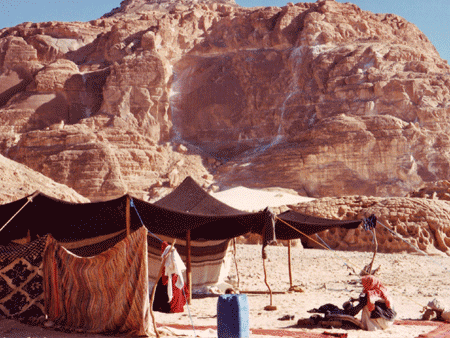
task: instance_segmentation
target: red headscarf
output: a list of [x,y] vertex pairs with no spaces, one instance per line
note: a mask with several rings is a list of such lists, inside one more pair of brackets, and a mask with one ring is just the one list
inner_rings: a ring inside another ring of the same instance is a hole
[[377,296],[385,300],[387,307],[390,308],[389,294],[387,290],[377,278],[371,275],[367,275],[362,277],[362,284],[364,288],[363,292],[367,295],[367,305],[369,311],[374,311],[375,307],[374,303],[370,300]]

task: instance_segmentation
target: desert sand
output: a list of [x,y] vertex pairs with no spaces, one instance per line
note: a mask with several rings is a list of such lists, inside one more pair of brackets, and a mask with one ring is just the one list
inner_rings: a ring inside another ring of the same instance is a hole
[[[263,308],[271,303],[268,294],[247,293],[249,308],[249,321],[251,329],[281,329],[299,333],[305,332],[319,334],[324,332],[339,333],[347,333],[348,337],[361,338],[371,337],[384,338],[410,338],[431,332],[443,322],[436,322],[436,325],[395,325],[384,331],[369,332],[361,330],[349,330],[338,328],[306,328],[296,326],[298,319],[311,317],[308,310],[330,303],[340,306],[351,297],[357,297],[362,289],[359,276],[355,275],[348,267],[350,266],[358,272],[371,260],[373,254],[369,252],[336,252],[327,250],[292,248],[292,265],[293,285],[298,285],[302,292],[287,292],[290,286],[288,269],[287,248],[280,246],[271,246],[267,248],[268,257],[266,261],[267,280],[273,292],[272,304],[278,308],[274,311],[267,311]],[[439,299],[446,305],[450,305],[450,291],[448,281],[449,258],[440,256],[424,256],[417,254],[382,254],[378,253],[375,258],[374,268],[380,267],[377,275],[389,290],[399,320],[421,320],[421,309],[434,299]],[[217,337],[217,332],[214,328],[217,323],[217,311],[218,295],[199,296],[195,295],[190,306],[185,306],[185,313],[173,314],[155,312],[156,322],[161,325],[161,336],[194,336],[194,331],[200,337]],[[239,274],[239,288],[241,293],[248,291],[268,291],[264,281],[264,275],[261,254],[262,245],[250,245],[238,244],[236,258]],[[90,337],[103,337],[105,336],[74,333],[64,333],[47,328],[22,324],[12,320],[2,319],[0,323],[0,337],[25,337],[46,338],[61,337],[65,338]],[[230,272],[231,279],[237,280],[237,273],[233,263]],[[294,316],[294,320],[282,321],[278,319],[286,315]],[[183,325],[170,329],[172,324]],[[263,336],[258,333],[250,335],[254,337]]]

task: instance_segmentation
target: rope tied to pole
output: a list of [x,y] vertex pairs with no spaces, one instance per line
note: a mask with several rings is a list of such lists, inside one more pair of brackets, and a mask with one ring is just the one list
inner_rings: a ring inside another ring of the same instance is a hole
[[130,206],[133,207],[136,212],[137,215],[141,223],[141,225],[145,227],[150,235],[157,239],[162,243],[164,241],[157,236],[157,235],[152,232],[151,232],[149,228],[145,226],[139,213],[134,203],[133,198],[130,198]]

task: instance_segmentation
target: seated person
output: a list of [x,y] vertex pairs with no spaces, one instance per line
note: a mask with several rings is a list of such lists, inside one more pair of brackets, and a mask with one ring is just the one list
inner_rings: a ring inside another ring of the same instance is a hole
[[362,276],[363,293],[366,297],[367,303],[364,307],[361,317],[361,321],[365,330],[372,331],[385,329],[392,325],[397,313],[392,308],[390,299],[387,290],[377,278],[371,275]]
[[[325,304],[316,309],[309,310],[310,313],[324,313],[326,320],[338,320],[349,321],[357,325],[361,328],[370,331],[385,329],[391,325],[396,316],[396,312],[391,308],[391,304],[388,295],[387,291],[378,279],[373,276],[370,275],[362,277],[363,291],[358,299],[352,299],[344,303],[342,309],[332,304]],[[353,317],[357,315],[362,310],[361,322],[355,318],[349,318],[348,316]],[[360,301],[355,307],[352,301]]]

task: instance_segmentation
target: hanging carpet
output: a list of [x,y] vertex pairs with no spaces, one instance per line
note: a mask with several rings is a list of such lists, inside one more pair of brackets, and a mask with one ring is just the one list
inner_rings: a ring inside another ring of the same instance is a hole
[[80,329],[86,332],[115,334],[120,333],[126,333],[132,335],[148,335],[150,326],[150,315],[147,256],[147,230],[142,227],[109,249],[96,256],[88,257],[81,257],[73,254],[55,241],[50,242],[44,258],[44,285],[47,313],[50,319],[63,326],[74,329]]
[[19,245],[0,246],[0,314],[8,318],[22,318],[39,317],[45,314],[43,283],[43,258],[46,247],[50,240],[47,235],[30,243]]

